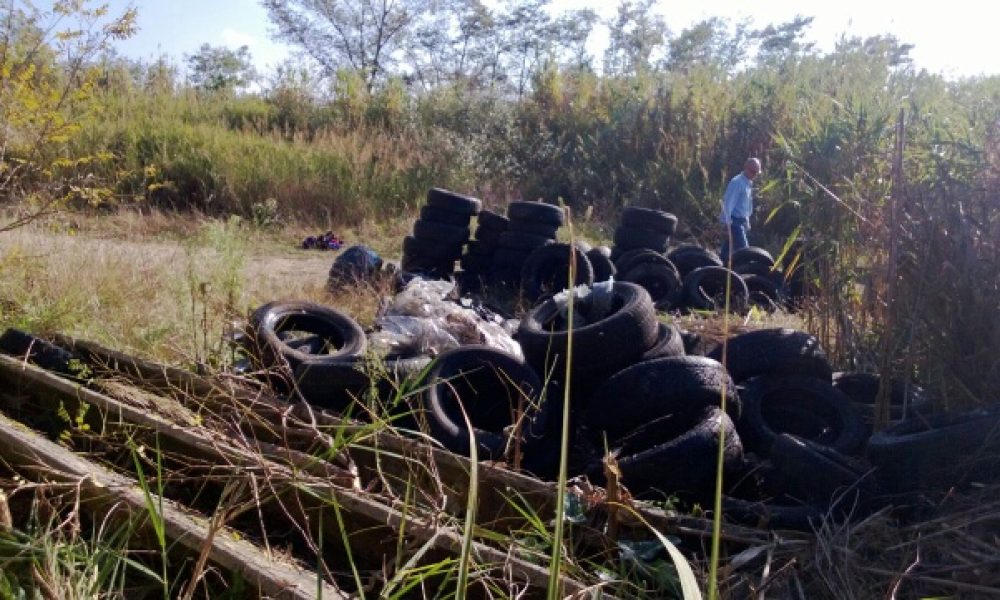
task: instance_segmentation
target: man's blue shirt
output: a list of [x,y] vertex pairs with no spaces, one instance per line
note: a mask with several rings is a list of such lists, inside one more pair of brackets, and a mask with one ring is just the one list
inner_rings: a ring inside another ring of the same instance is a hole
[[731,224],[732,217],[744,219],[748,222],[752,212],[752,182],[742,171],[731,179],[724,194],[722,211],[720,215],[720,223]]

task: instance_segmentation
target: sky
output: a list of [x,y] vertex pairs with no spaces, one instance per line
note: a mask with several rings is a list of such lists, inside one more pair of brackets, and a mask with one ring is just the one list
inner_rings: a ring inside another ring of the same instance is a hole
[[[748,0],[661,0],[655,4],[673,32],[677,33],[694,23],[715,16],[736,20],[751,17],[756,28],[789,21],[798,15],[815,17],[806,37],[822,51],[830,51],[842,35],[865,37],[881,34],[893,34],[902,42],[916,45],[910,55],[918,67],[950,77],[1000,74],[1000,53],[990,49],[996,32],[995,17],[1000,16],[1000,5],[972,0],[952,0],[942,5],[908,2],[893,0],[841,0],[837,3],[796,0],[769,0],[756,2]],[[132,38],[116,45],[121,53],[132,58],[154,59],[166,53],[179,65],[203,43],[236,49],[247,44],[259,72],[266,72],[292,54],[292,49],[270,38],[270,25],[265,11],[256,0],[107,0],[113,10],[120,11],[130,4],[138,7],[140,31]],[[553,0],[554,11],[591,7],[604,17],[613,17],[618,0]],[[596,31],[591,40],[591,48],[599,58],[602,35]]]

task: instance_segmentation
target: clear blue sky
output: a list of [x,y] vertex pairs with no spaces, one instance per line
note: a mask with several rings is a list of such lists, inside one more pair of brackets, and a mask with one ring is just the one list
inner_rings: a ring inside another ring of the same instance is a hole
[[[1000,74],[1000,52],[993,51],[992,42],[998,30],[996,21],[1000,8],[990,2],[967,0],[952,0],[942,5],[891,0],[844,0],[823,3],[798,0],[770,0],[754,2],[749,0],[661,0],[656,7],[675,33],[697,21],[714,15],[734,19],[752,17],[756,26],[788,21],[798,14],[816,17],[808,36],[821,50],[829,51],[842,33],[864,37],[891,32],[902,41],[917,45],[911,55],[918,66],[950,76]],[[191,54],[203,43],[232,47],[248,46],[259,70],[265,71],[289,55],[290,49],[269,39],[267,13],[255,0],[110,0],[111,9],[120,10],[131,3],[139,9],[139,33],[132,39],[119,43],[119,50],[128,57],[150,59],[165,53],[182,65],[184,54]],[[613,16],[617,0],[554,0],[555,9],[592,7],[605,17]],[[601,45],[601,33],[597,31],[590,42],[595,49]]]

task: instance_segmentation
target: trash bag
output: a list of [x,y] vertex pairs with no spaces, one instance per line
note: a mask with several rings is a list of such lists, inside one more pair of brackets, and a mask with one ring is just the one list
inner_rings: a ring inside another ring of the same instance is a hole
[[449,298],[454,290],[454,282],[413,278],[392,301],[385,313],[376,319],[377,331],[369,335],[369,343],[378,351],[388,354],[418,354],[435,356],[447,350],[465,345],[485,345],[505,352],[519,359],[523,357],[520,346],[512,337],[500,318],[485,318],[473,308],[465,307]]
[[330,270],[328,280],[331,285],[335,285],[354,281],[372,279],[382,268],[384,260],[372,249],[363,245],[355,245],[343,251],[335,260]]

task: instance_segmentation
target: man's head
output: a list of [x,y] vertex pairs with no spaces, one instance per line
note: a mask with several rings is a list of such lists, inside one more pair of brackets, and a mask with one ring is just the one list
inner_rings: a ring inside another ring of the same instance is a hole
[[761,171],[761,164],[758,158],[752,157],[747,159],[744,166],[743,172],[748,179],[753,180]]

